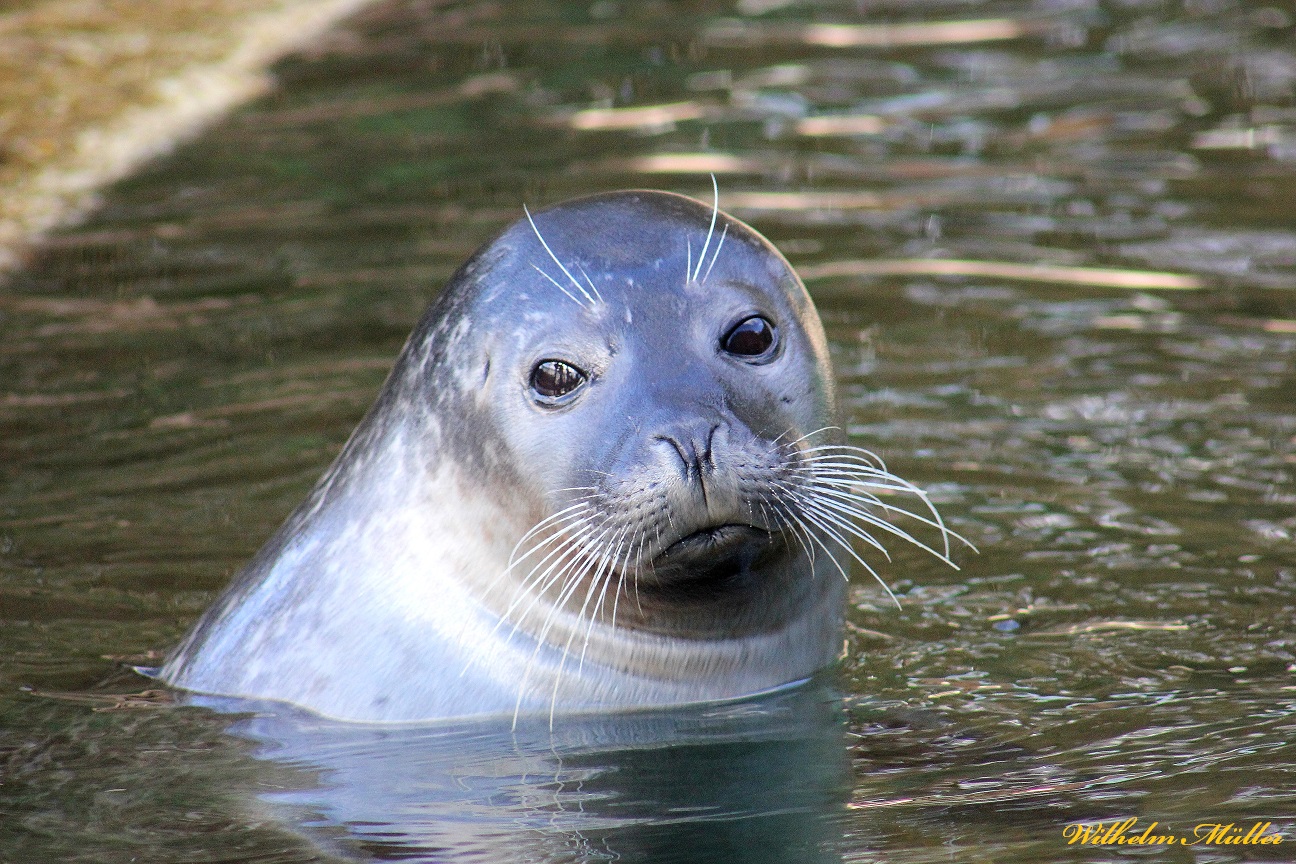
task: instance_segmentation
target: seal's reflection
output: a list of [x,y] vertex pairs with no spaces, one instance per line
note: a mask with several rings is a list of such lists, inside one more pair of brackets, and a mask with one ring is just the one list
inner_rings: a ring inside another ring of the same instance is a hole
[[[314,787],[265,796],[276,818],[330,852],[351,860],[560,862],[569,861],[827,862],[839,860],[840,814],[850,788],[840,699],[827,685],[811,684],[752,699],[659,712],[560,718],[551,732],[545,717],[510,728],[509,720],[429,725],[379,726],[335,722],[279,707],[237,722],[230,732],[259,742],[259,757],[316,774]],[[229,710],[237,704],[213,700],[206,703]]]

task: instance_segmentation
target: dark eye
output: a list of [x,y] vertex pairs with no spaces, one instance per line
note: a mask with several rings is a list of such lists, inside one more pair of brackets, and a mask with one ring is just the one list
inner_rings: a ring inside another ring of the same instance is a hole
[[587,374],[564,361],[551,359],[542,361],[535,366],[531,374],[530,383],[535,393],[546,400],[556,400],[573,392],[587,381]]
[[752,316],[738,323],[721,338],[721,348],[728,353],[742,357],[759,357],[770,351],[777,339],[777,332],[773,324],[761,316]]

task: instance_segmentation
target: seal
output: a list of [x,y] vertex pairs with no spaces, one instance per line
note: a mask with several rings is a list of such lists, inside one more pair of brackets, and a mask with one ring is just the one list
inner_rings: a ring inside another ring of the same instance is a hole
[[[750,695],[804,679],[839,656],[847,565],[869,566],[851,541],[881,549],[875,531],[919,541],[886,517],[904,513],[939,532],[947,562],[950,535],[923,492],[888,471],[875,456],[837,441],[835,392],[824,328],[803,285],[782,255],[756,231],[712,206],[670,192],[624,191],[577,199],[521,219],[475,253],[452,278],[409,337],[375,403],[317,486],[173,652],[159,676],[171,685],[200,693],[285,701],[340,720],[389,722],[499,714],[566,713],[666,706]],[[878,496],[912,492],[924,506],[910,512]]]

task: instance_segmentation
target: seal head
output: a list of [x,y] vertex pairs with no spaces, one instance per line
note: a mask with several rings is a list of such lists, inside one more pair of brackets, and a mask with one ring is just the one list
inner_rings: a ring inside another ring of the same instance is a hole
[[165,681],[199,692],[286,700],[341,719],[385,721],[531,711],[566,712],[677,704],[747,695],[803,679],[835,658],[841,643],[845,558],[854,557],[851,537],[878,545],[860,523],[903,535],[869,508],[882,504],[868,489],[916,491],[866,453],[834,442],[835,395],[824,330],[804,287],[782,255],[753,229],[709,206],[668,192],[628,191],[578,199],[518,220],[461,267],[410,337],[376,403],[315,490],[200,622],[162,670]]

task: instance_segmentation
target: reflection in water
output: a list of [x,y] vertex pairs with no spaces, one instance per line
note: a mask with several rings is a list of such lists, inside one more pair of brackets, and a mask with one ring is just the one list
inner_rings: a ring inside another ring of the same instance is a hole
[[[310,788],[264,796],[276,817],[335,853],[359,860],[484,861],[825,862],[840,860],[841,813],[850,788],[839,694],[812,684],[757,699],[665,712],[559,719],[553,730],[540,720],[511,729],[508,721],[382,727],[332,722],[279,707],[234,724],[230,732],[259,743],[258,757],[313,773],[318,782]],[[205,703],[238,709],[247,703],[202,699]]]

